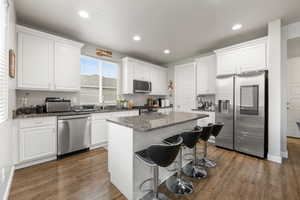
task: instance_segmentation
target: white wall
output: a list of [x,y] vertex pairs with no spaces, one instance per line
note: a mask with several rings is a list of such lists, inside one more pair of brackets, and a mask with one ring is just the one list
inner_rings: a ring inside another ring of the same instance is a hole
[[281,20],[276,20],[268,23],[268,56],[269,78],[269,146],[268,159],[277,162],[282,163],[281,152],[281,110],[282,94],[281,89],[282,85],[281,62]]
[[[16,83],[15,79],[9,79],[9,119],[5,122],[0,125],[0,182],[0,199],[4,198],[4,192],[7,188],[8,180],[13,164],[13,145],[15,145],[13,142],[13,129],[12,110],[15,109],[16,104],[15,97],[16,97],[15,93]],[[13,0],[10,0],[10,6],[8,16],[8,36],[7,45],[8,49],[16,49],[16,41],[15,26],[16,18],[14,4]]]

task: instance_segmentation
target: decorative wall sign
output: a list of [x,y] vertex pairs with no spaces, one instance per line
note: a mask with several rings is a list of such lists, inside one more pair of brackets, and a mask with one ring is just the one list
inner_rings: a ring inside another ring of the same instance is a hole
[[98,48],[96,48],[96,54],[97,56],[106,57],[110,57],[111,59],[112,55],[112,51]]
[[15,58],[16,60],[15,56],[15,53],[13,49],[10,49],[9,52],[9,75],[11,78],[15,78],[16,74],[16,65]]

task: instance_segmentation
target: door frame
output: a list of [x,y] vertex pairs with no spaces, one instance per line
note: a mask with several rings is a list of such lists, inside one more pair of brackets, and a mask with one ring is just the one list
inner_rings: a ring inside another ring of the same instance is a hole
[[191,65],[189,64],[193,65],[194,75],[194,103],[193,108],[196,108],[196,104],[197,88],[197,75],[196,66],[196,62],[192,61],[194,62],[190,62],[174,66],[174,87],[175,85],[174,94],[174,105],[175,111],[177,106],[176,99],[176,87],[177,79],[176,81],[177,73],[176,75],[177,71],[176,68],[181,67],[185,67],[187,65]]
[[281,50],[282,64],[281,71],[283,79],[282,82],[282,88],[283,88],[282,92],[281,111],[282,109],[281,117],[282,115],[281,122],[281,134],[282,138],[281,149],[281,153],[282,157],[287,158],[288,158],[287,139],[287,108],[288,96],[287,89],[288,91],[287,74],[287,67],[288,69],[287,60],[287,40],[292,39],[300,37],[300,22],[296,22],[296,23],[286,25],[281,28],[282,40],[281,44],[282,46]]

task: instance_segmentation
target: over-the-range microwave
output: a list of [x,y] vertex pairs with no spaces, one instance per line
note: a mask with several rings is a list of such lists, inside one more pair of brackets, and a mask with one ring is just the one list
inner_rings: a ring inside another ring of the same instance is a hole
[[133,80],[133,89],[134,93],[150,93],[152,89],[152,85],[151,82],[147,81],[135,80]]

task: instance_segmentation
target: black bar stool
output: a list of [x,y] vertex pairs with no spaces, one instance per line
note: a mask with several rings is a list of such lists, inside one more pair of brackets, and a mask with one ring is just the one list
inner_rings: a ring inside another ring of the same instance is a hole
[[169,144],[173,144],[179,137],[184,139],[183,140],[183,143],[179,151],[179,157],[178,162],[177,173],[173,175],[167,179],[166,184],[167,187],[172,193],[180,195],[189,194],[193,192],[193,185],[191,182],[184,179],[183,180],[182,173],[182,150],[184,142],[188,142],[186,137],[182,138],[181,133],[180,135],[176,135],[163,140],[164,143]]
[[183,139],[183,144],[188,148],[193,149],[193,157],[192,162],[188,163],[183,169],[184,174],[190,177],[194,178],[198,178],[198,179],[207,177],[207,171],[202,167],[197,164],[197,143],[199,139],[202,129],[195,127],[193,131],[187,132],[182,133],[181,136]]
[[[158,192],[159,180],[159,167],[167,167],[173,163],[173,162],[176,158],[181,147],[181,145],[183,140],[180,136],[176,142],[176,143],[169,145],[164,144],[152,145],[146,149],[143,150],[135,153],[137,158],[141,160],[147,165],[153,168],[153,190],[144,197],[142,198],[145,200],[170,200],[167,196],[163,194]],[[142,186],[147,180],[140,185],[140,189]]]
[[212,134],[213,128],[214,127],[213,124],[208,124],[207,126],[201,127],[202,129],[202,131],[200,135],[200,139],[204,141],[204,147],[203,158],[199,159],[198,162],[199,165],[209,168],[211,168],[215,166],[213,162],[212,162],[208,159],[207,158],[207,142]]
[[[214,124],[210,124],[210,125],[214,125],[213,126],[211,134],[212,136],[217,137],[221,131],[224,125],[224,123],[220,122],[218,122]],[[208,163],[205,165],[208,165],[212,167],[215,167],[216,166],[216,162],[211,160],[207,158],[207,155],[205,159],[204,157],[206,163]]]

